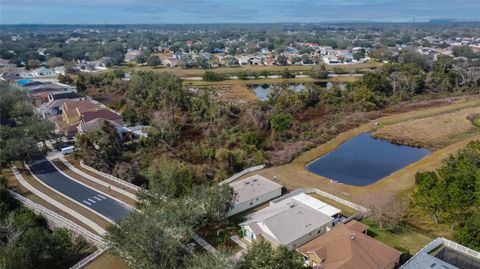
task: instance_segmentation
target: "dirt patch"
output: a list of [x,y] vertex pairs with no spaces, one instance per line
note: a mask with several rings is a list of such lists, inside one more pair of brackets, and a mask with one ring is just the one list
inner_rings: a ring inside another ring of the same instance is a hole
[[404,122],[388,125],[374,132],[373,136],[391,141],[395,143],[435,149],[439,149],[459,140],[466,136],[473,134],[478,133],[480,129],[473,125],[469,117],[474,114],[480,113],[480,106],[476,107],[463,109],[456,112],[446,113],[424,118],[416,119]]

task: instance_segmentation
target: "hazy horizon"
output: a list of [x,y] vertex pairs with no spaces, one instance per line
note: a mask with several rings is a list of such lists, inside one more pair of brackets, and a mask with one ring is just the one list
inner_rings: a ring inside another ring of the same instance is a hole
[[295,0],[266,0],[262,1],[244,0],[232,0],[228,1],[214,0],[179,0],[172,2],[162,0],[158,1],[146,0],[108,0],[86,1],[81,2],[70,0],[2,0],[0,24],[212,24],[235,23],[327,23],[384,22],[398,23],[407,22],[426,22],[433,20],[476,21],[480,20],[480,5],[477,0],[460,0],[456,1],[440,0],[327,0],[317,1]]

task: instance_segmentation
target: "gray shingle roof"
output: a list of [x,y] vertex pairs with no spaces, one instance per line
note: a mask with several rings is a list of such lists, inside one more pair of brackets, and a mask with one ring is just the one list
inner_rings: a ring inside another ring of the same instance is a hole
[[[312,208],[290,198],[289,201],[284,203],[274,204],[246,217],[249,219],[240,225],[252,224],[255,223],[261,227],[264,233],[266,233],[268,238],[272,238],[272,234],[277,244],[287,245],[301,237],[333,221],[333,218],[322,213]],[[270,233],[266,232],[266,228]]]
[[250,177],[237,181],[230,183],[229,185],[234,191],[236,195],[234,202],[236,204],[251,200],[264,194],[269,193],[277,189],[281,188],[283,187],[279,184],[264,177],[260,175],[255,175]]

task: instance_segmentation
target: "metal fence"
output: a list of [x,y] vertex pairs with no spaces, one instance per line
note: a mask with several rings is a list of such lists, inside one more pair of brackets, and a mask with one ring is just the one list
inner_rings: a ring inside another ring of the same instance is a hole
[[223,181],[218,184],[221,185],[227,184],[244,175],[250,172],[257,171],[262,169],[265,168],[265,164],[261,164],[263,165],[260,165],[248,168],[240,172],[235,174]]
[[105,243],[102,237],[93,233],[79,225],[51,210],[44,207],[13,191],[9,190],[12,196],[19,201],[26,207],[30,209],[37,214],[42,215],[52,227],[64,228],[70,230],[75,234],[83,237],[89,242],[99,247],[103,247]]
[[72,269],[79,269],[84,267],[89,263],[95,259],[99,256],[103,254],[107,249],[108,248],[100,248],[83,259],[71,267],[69,268]]
[[141,190],[141,187],[126,181],[118,178],[112,175],[105,173],[87,165],[82,161],[80,161],[80,165],[81,167],[94,173],[96,173],[104,177],[123,185],[127,187],[129,187],[138,191]]

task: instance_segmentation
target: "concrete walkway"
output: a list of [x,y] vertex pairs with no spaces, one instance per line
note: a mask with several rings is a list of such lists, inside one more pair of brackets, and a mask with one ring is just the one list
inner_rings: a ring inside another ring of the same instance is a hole
[[196,234],[195,233],[192,237],[197,243],[210,253],[215,255],[219,253],[218,250],[217,250],[206,241],[202,238]]
[[241,240],[237,235],[233,235],[235,236],[232,236],[229,238],[233,241],[243,249],[247,249],[248,247],[246,243],[242,241]]
[[244,242],[236,235],[232,236],[229,238],[233,241],[243,249],[239,251],[234,254],[232,258],[235,260],[239,260],[245,252],[248,247],[248,245]]
[[53,199],[47,195],[41,192],[34,187],[26,181],[18,170],[14,165],[11,169],[14,175],[21,185],[37,196],[56,207],[63,211],[67,213],[76,219],[95,230],[98,234],[103,235],[107,232],[104,229],[92,221],[80,214],[68,207]]
[[138,201],[138,199],[136,195],[123,189],[117,187],[113,185],[109,184],[102,180],[96,178],[84,172],[77,168],[72,164],[62,157],[57,158],[68,168],[74,172],[75,173],[100,185],[108,188],[112,190],[130,198],[136,201]]

